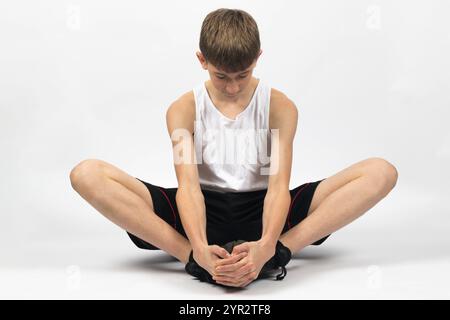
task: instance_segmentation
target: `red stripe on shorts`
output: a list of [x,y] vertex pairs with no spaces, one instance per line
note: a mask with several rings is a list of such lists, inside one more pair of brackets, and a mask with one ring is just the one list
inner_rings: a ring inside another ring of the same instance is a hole
[[298,191],[295,195],[290,205],[290,206],[287,219],[288,225],[288,231],[292,227],[290,219],[292,208],[294,204],[295,201],[300,194],[310,183],[306,183],[304,187],[299,190]]
[[167,200],[172,211],[174,220],[174,228],[176,229],[177,222],[176,217],[175,211],[167,195],[164,191],[164,190],[158,187],[158,188],[163,194]]

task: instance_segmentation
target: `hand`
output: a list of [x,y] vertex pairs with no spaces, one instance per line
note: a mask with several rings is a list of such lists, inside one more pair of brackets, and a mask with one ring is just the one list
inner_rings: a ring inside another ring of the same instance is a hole
[[[238,287],[244,287],[257,278],[263,266],[275,253],[275,244],[262,242],[260,239],[259,241],[246,242],[234,247],[231,257],[225,258],[217,261],[216,274],[213,278],[216,282],[224,285]],[[241,253],[247,253],[247,257],[241,257]]]
[[[197,263],[199,265],[203,268],[214,277],[216,274],[215,266],[216,266],[218,262],[231,256],[228,251],[221,247],[217,245],[210,245],[204,247],[200,249],[193,250],[193,255],[194,259]],[[248,254],[244,252],[233,257],[234,258],[241,259]],[[235,261],[234,259],[231,261]]]

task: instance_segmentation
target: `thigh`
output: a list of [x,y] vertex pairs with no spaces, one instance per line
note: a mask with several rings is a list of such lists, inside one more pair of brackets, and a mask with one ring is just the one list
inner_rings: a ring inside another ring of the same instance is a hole
[[309,208],[308,215],[314,211],[326,197],[346,184],[364,174],[368,169],[377,159],[372,158],[368,158],[370,159],[363,160],[352,165],[325,179],[318,185],[313,196],[310,207]]
[[[291,190],[290,189],[291,199],[290,208],[287,217],[282,233],[283,234],[299,224],[307,217],[312,200],[313,197],[321,183],[323,183],[324,179],[316,181],[305,183]],[[320,245],[330,236],[328,235],[313,243],[313,245]]]
[[109,178],[119,183],[137,195],[145,201],[150,207],[154,212],[154,206],[153,201],[151,195],[145,185],[137,179],[115,166],[105,161],[96,159],[86,160],[84,161],[92,161],[91,165],[95,166],[101,169],[103,173]]
[[[136,181],[143,185],[151,196],[154,208],[154,213],[165,222],[184,237],[188,238],[183,227],[176,202],[176,194],[177,188],[167,188],[149,183],[136,177]],[[134,235],[128,232],[127,232],[132,241],[140,248],[151,250],[157,250],[158,248]]]

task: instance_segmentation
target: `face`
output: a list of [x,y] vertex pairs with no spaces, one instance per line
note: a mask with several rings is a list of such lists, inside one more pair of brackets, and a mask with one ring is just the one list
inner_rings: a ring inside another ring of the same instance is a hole
[[[256,66],[257,58],[254,63],[246,69],[239,72],[232,73],[228,73],[222,70],[218,69],[210,63],[206,62],[201,52],[198,52],[197,55],[202,65],[203,69],[207,70],[209,73],[211,81],[216,90],[217,90],[223,94],[225,98],[229,98],[231,99],[239,97],[240,94],[245,91],[250,82],[252,78],[253,70]],[[261,51],[258,57],[263,52]]]

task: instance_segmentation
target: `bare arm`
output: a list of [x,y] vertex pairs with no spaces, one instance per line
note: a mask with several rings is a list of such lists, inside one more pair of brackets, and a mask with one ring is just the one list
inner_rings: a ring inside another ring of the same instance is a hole
[[269,179],[268,190],[264,201],[263,218],[263,226],[261,242],[269,245],[269,247],[274,248],[284,226],[288,212],[291,199],[290,195],[289,186],[292,164],[293,142],[296,131],[298,118],[298,112],[294,103],[285,97],[277,102],[278,111],[274,117],[273,122],[273,127],[279,129],[277,138],[273,142],[272,147],[271,170],[273,164],[275,168],[270,174]]
[[176,200],[182,222],[184,229],[194,251],[200,250],[208,245],[206,234],[206,226],[205,209],[204,198],[202,194],[191,190],[179,188],[176,195]]
[[196,262],[213,276],[215,276],[215,268],[219,259],[228,257],[228,253],[225,249],[215,245],[208,245],[206,230],[206,211],[204,197],[200,187],[195,153],[193,136],[195,115],[195,103],[191,99],[182,97],[171,105],[167,111],[166,117],[168,130],[172,141],[175,169],[178,182],[178,189],[176,195],[176,201],[181,219],[182,224],[192,247],[193,252],[193,256]]
[[195,117],[195,110],[190,109],[189,100],[181,98],[171,105],[167,111],[166,118],[168,131],[172,141],[175,170],[178,182],[178,189],[176,195],[176,201],[179,211],[182,223],[186,233],[194,250],[205,248],[208,244],[206,234],[206,223],[204,198],[200,188],[193,139],[193,129]]

